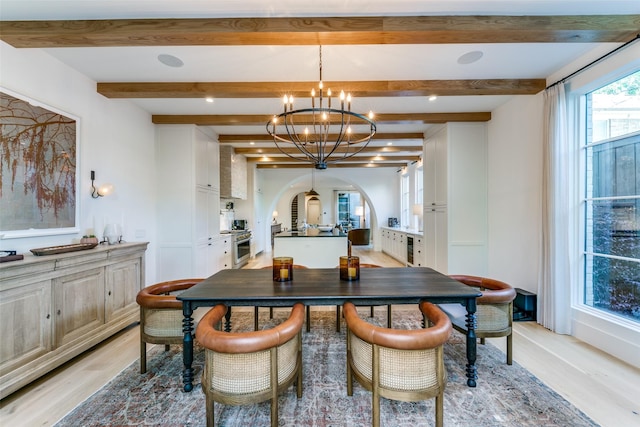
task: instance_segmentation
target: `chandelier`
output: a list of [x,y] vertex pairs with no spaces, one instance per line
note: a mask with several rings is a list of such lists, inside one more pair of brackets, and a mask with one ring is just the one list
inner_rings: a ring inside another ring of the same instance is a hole
[[[284,112],[273,117],[266,125],[267,132],[271,135],[278,149],[284,154],[293,159],[313,164],[316,169],[326,169],[328,164],[337,162],[356,155],[365,148],[376,132],[376,125],[373,119],[373,113],[369,112],[368,116],[356,113],[351,111],[351,95],[341,91],[337,100],[341,108],[332,108],[332,93],[330,87],[324,93],[322,78],[322,46],[319,46],[319,83],[317,97],[315,89],[311,89],[311,107],[294,109],[294,100],[292,95],[284,95]],[[364,125],[369,130],[365,134],[352,131],[352,125]]]

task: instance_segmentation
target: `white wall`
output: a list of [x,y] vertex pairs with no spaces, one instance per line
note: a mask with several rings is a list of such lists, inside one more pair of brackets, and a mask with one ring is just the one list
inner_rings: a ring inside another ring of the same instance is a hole
[[[361,192],[369,204],[371,211],[371,226],[373,235],[374,249],[379,250],[379,227],[386,224],[388,217],[399,217],[398,175],[395,168],[355,168],[351,169],[330,167],[326,170],[318,173],[329,173],[345,182],[345,189],[349,189],[347,185],[353,185],[353,189]],[[280,213],[279,221],[285,226],[290,227],[289,220],[286,213],[290,211],[290,202],[293,196],[301,190],[297,187],[289,188],[293,184],[301,181],[311,183],[310,170],[298,169],[258,169],[256,174],[257,184],[260,188],[263,199],[263,209],[262,216],[265,224],[269,224],[272,219],[271,215],[274,209]],[[333,195],[331,191],[324,193],[318,188],[315,189],[321,193],[323,211],[327,212],[326,218],[332,218],[333,202]],[[270,234],[268,238],[264,241],[270,241]],[[268,229],[263,233],[270,233]]]
[[534,96],[517,96],[503,106],[492,112],[492,118],[488,126],[488,213],[489,223],[488,268],[489,276],[512,284],[512,286],[536,293],[540,251],[541,221],[542,151],[542,111],[543,105],[542,94]]
[[[22,253],[34,248],[73,243],[95,227],[95,234],[101,238],[105,223],[114,222],[123,225],[123,238],[127,241],[151,241],[146,256],[146,284],[154,283],[156,275],[155,248],[154,244],[156,224],[154,206],[155,201],[154,172],[154,130],[149,114],[125,100],[109,100],[96,92],[96,83],[75,71],[43,51],[36,49],[16,49],[0,41],[0,86],[41,103],[78,117],[80,133],[77,164],[79,188],[76,201],[80,208],[78,224],[81,233],[75,234],[0,240],[0,249],[12,249]],[[95,170],[97,183],[109,182],[115,186],[115,193],[108,197],[92,199],[90,195],[90,170]]]

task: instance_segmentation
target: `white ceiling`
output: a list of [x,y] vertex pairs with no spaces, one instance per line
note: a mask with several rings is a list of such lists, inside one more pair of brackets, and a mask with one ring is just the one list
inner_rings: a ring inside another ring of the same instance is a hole
[[[527,15],[640,14],[640,1],[539,0],[527,1],[385,0],[289,0],[285,1],[187,0],[81,0],[69,1],[47,0],[0,0],[0,20],[56,20],[140,18],[342,16],[443,15]],[[323,80],[392,80],[509,79],[548,78],[555,75],[567,64],[592,50],[613,49],[620,44],[564,43],[507,44],[372,45],[351,46],[339,45],[323,46]],[[45,51],[97,82],[317,81],[318,77],[318,46],[159,46],[151,47],[50,48]],[[370,110],[388,113],[489,112],[506,102],[511,96],[461,96],[441,97],[431,103],[426,97],[354,99],[353,110],[365,113]],[[217,99],[212,103],[195,99],[134,99],[121,102],[133,102],[152,114],[174,115],[179,114],[270,114],[282,112],[281,99]],[[424,132],[429,124],[385,124],[378,126],[378,133],[395,132]],[[264,134],[264,126],[217,126],[212,129],[220,134]],[[156,57],[162,54],[174,55],[184,62],[184,67],[174,68],[161,64]],[[480,50],[484,56],[474,64],[461,65],[457,61],[462,54]]]

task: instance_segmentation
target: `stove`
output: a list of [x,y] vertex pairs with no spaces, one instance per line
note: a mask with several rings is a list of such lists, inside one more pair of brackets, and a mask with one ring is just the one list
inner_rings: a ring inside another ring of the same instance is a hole
[[230,230],[228,231],[222,231],[221,234],[228,234],[232,236],[233,268],[237,269],[242,267],[248,262],[250,255],[251,236],[252,236],[251,230]]

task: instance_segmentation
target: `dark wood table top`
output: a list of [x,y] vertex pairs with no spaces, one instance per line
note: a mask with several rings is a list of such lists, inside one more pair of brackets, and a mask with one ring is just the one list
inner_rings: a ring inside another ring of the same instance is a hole
[[273,282],[271,269],[228,269],[222,270],[182,293],[177,298],[190,304],[193,308],[221,303],[231,306],[290,306],[299,301],[309,305],[335,305],[350,301],[357,305],[411,304],[426,300],[438,303],[454,302],[463,303],[466,299],[481,296],[480,292],[432,269],[421,267],[407,267],[403,268],[360,268],[360,280],[351,282],[340,280],[338,268],[322,269],[294,269],[293,280],[289,282]]

